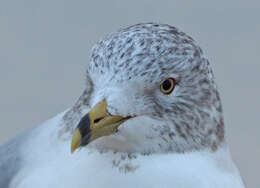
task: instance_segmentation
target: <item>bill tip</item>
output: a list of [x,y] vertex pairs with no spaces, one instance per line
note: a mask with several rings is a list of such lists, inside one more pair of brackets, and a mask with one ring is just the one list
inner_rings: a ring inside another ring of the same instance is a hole
[[80,132],[79,129],[76,129],[76,130],[73,135],[71,145],[71,153],[73,154],[76,149],[79,148],[81,143],[82,137]]

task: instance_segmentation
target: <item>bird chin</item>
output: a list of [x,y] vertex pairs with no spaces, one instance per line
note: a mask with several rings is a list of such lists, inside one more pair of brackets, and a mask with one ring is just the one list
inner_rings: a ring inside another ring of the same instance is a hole
[[152,148],[156,145],[156,139],[151,141],[151,137],[157,138],[159,133],[154,130],[155,126],[163,124],[161,123],[163,122],[153,119],[146,116],[139,116],[128,120],[121,125],[119,127],[117,132],[108,136],[104,136],[90,143],[87,147],[96,149],[103,152],[106,151],[120,152],[133,153],[141,153]]

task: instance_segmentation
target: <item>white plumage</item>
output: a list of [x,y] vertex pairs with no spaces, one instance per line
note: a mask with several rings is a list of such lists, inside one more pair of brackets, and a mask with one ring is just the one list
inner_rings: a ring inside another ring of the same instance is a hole
[[[170,187],[183,188],[199,187],[202,188],[227,188],[234,187],[238,188],[243,187],[239,174],[230,157],[228,149],[225,146],[213,154],[209,151],[197,152],[193,152],[182,154],[157,154],[145,156],[142,155],[130,156],[125,155],[126,160],[122,160],[122,153],[115,154],[112,152],[100,153],[92,149],[88,149],[84,148],[72,155],[69,148],[70,142],[59,140],[56,136],[63,113],[39,126],[28,135],[28,139],[20,149],[22,153],[24,167],[12,180],[10,188],[44,188],[48,187],[57,188],[69,188],[73,187],[82,188],[86,187],[99,188],[105,187],[146,188],[166,188]],[[135,170],[125,173],[125,168],[137,168]]]
[[[106,37],[95,45],[92,51],[91,60],[87,67],[86,88],[76,104],[71,108],[41,125],[29,130],[0,147],[0,186],[7,188],[77,188],[110,188],[115,187],[134,188],[189,188],[193,187],[206,188],[244,188],[243,184],[238,171],[233,163],[225,140],[224,125],[221,103],[214,76],[207,59],[200,48],[192,38],[174,27],[168,25],[148,23],[135,25],[121,30]],[[107,113],[114,116],[133,117],[121,125],[115,134],[99,138],[72,154],[70,152],[70,144],[73,132],[84,115],[97,103],[104,99],[107,103]],[[172,93],[165,94],[159,88],[166,78],[172,78],[177,82]]]

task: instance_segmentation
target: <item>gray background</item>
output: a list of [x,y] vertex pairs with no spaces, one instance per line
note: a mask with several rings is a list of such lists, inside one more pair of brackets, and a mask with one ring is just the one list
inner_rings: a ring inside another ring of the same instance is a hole
[[141,22],[153,21],[171,24],[188,33],[195,38],[207,54],[214,69],[221,94],[224,107],[225,119],[227,134],[233,157],[239,168],[247,186],[254,188],[259,188],[260,184],[259,171],[260,154],[259,137],[260,130],[259,121],[260,96],[259,75],[260,64],[259,60],[260,24],[260,3],[256,1],[241,1],[237,0],[213,1],[198,0],[194,1],[181,1],[169,0],[165,1],[137,0],[126,1],[114,0],[79,1],[51,0],[40,1],[36,0],[0,0],[0,143],[15,135],[26,127],[30,127],[38,124],[73,105],[84,88],[84,79],[85,67],[88,62],[91,46],[99,39],[105,35],[122,27]]

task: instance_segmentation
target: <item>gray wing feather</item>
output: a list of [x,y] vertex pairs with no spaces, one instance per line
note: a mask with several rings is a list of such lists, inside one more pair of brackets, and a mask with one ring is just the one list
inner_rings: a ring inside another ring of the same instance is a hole
[[22,134],[1,145],[0,146],[0,187],[3,188],[8,188],[13,178],[21,168],[21,162],[22,160],[20,156],[19,149],[23,142],[25,138],[25,137],[29,134],[27,133],[31,131],[27,131]]

